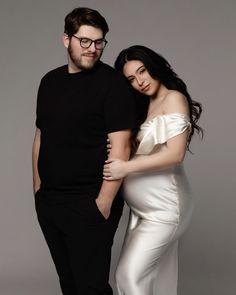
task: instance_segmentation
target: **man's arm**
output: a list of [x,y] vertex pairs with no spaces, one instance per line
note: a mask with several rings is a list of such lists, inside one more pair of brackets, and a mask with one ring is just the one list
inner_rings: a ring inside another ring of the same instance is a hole
[[36,128],[34,140],[32,150],[32,161],[33,179],[33,190],[35,194],[38,190],[39,190],[41,182],[38,171],[38,160],[40,145],[41,142],[40,137],[41,133],[40,129]]
[[[124,131],[120,131],[107,134],[112,148],[109,154],[109,158],[116,158],[128,161],[130,154],[130,139],[131,131],[129,130],[122,130]],[[101,187],[100,191],[96,200],[97,205],[99,209],[106,219],[109,217],[111,205],[122,182],[122,180],[120,180],[108,181],[104,180]]]

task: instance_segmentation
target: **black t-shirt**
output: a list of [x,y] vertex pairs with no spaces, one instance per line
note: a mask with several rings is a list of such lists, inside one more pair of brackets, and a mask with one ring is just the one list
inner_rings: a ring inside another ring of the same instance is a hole
[[133,94],[125,78],[109,66],[99,61],[98,63],[92,70],[69,74],[67,65],[63,66],[52,71],[47,74],[42,78],[38,92],[36,125],[41,131],[41,141],[38,164],[39,173],[41,181],[41,190],[46,192],[91,194],[98,194],[102,181],[102,176],[103,166],[107,156],[106,143],[107,145],[107,134],[109,133],[132,128],[135,126],[135,106]]

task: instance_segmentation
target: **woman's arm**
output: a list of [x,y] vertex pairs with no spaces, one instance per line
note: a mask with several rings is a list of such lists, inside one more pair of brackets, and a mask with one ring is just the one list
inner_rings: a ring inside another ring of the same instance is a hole
[[[126,162],[114,159],[109,159],[104,166],[104,179],[109,180],[118,179],[122,178],[131,173],[162,170],[182,162],[184,158],[186,150],[187,142],[188,138],[189,130],[187,130],[182,133],[170,139],[166,142],[164,147],[161,147],[159,151],[153,154],[140,157],[131,160]],[[166,97],[163,106],[164,114],[172,113],[176,112],[181,113],[188,114],[188,107],[186,99],[182,94],[176,91],[171,91]]]
[[109,180],[119,179],[124,177],[131,173],[140,172],[146,172],[153,171],[162,170],[177,164],[181,163],[184,159],[185,154],[188,135],[188,130],[181,134],[174,137],[167,141],[166,146],[156,153],[149,155],[141,157],[136,158],[129,161],[123,161],[115,159],[109,159],[104,166],[104,179]]

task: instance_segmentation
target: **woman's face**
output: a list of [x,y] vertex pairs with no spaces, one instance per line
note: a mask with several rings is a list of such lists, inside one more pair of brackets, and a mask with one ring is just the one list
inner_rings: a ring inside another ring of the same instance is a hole
[[131,84],[135,90],[139,91],[141,93],[151,97],[156,96],[160,86],[160,82],[157,80],[151,77],[151,76],[147,70],[142,62],[138,60],[131,60],[133,61],[129,61],[124,65],[123,72],[124,74]]

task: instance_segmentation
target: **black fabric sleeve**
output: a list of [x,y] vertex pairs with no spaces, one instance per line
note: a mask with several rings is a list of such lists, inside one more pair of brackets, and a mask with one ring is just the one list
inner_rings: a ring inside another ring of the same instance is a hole
[[136,108],[135,103],[134,94],[127,80],[121,75],[117,75],[117,77],[110,82],[110,86],[108,94],[105,101],[104,110],[105,121],[107,133],[119,131],[127,129],[133,129],[136,125]]
[[41,129],[41,122],[40,118],[41,116],[40,111],[40,107],[43,96],[44,80],[44,78],[42,78],[41,82],[40,80],[40,85],[39,85],[37,97],[36,112],[36,120],[35,124],[37,128]]

